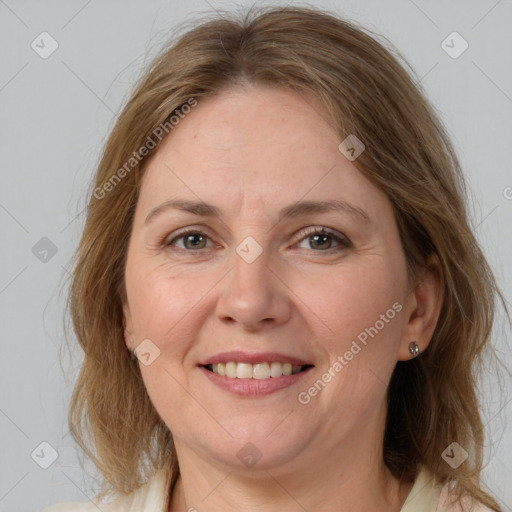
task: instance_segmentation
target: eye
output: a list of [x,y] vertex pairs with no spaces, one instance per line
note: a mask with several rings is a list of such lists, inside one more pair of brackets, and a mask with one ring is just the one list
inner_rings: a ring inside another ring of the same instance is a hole
[[[168,242],[164,242],[164,246],[176,246],[180,249],[188,251],[192,250],[197,250],[206,248],[206,241],[208,240],[208,236],[203,232],[196,230],[188,230],[178,234]],[[176,245],[175,242],[183,240],[183,246],[181,247]]]
[[[319,249],[320,252],[332,250],[340,250],[351,247],[352,245],[349,239],[343,235],[323,227],[314,227],[312,228],[307,228],[298,234],[302,236],[300,244],[301,243],[305,242],[309,244],[309,248],[314,248]],[[334,240],[337,245],[332,248],[332,243]]]
[[[338,251],[347,248],[352,247],[350,240],[340,233],[328,229],[324,227],[312,227],[301,230],[298,235],[301,236],[299,244],[306,242],[309,244],[309,248],[313,248],[317,252]],[[207,245],[209,238],[207,234],[199,230],[187,229],[183,231],[175,233],[173,237],[168,241],[161,241],[165,247],[172,246],[182,251],[191,252],[212,247]],[[337,245],[332,246],[333,242]]]

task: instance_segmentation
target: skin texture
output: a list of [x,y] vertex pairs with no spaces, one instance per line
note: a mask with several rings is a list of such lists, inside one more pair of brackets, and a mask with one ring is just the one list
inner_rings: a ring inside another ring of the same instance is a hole
[[[127,302],[124,306],[126,344],[130,350],[149,338],[161,353],[148,367],[139,362],[149,397],[174,435],[181,473],[169,508],[173,511],[196,510],[337,511],[399,511],[412,485],[394,480],[381,458],[386,409],[386,390],[396,361],[412,359],[407,345],[414,340],[424,352],[432,335],[441,305],[440,281],[436,272],[424,272],[418,282],[408,284],[405,259],[390,201],[338,150],[339,140],[323,107],[313,97],[257,85],[244,85],[204,99],[180,122],[150,161],[143,181],[130,240],[126,270]],[[250,353],[274,351],[298,357],[315,365],[296,385],[265,396],[237,396],[212,384],[197,365],[208,357],[232,349]],[[354,356],[307,405],[299,403],[298,394],[309,389],[344,354],[362,331],[372,326],[397,302],[402,309]],[[278,210],[298,200],[342,200],[366,212],[368,221],[345,211],[324,212],[278,221]],[[211,203],[222,210],[221,218],[203,217],[172,209],[164,211],[145,224],[148,213],[162,202],[178,198]],[[249,264],[235,250],[247,237],[253,237],[262,249],[261,255]],[[262,456],[254,466],[248,468],[236,454],[250,442]],[[316,242],[311,235],[322,226],[350,240],[348,247],[330,237]],[[205,233],[192,239],[176,238],[176,230],[186,227]]]

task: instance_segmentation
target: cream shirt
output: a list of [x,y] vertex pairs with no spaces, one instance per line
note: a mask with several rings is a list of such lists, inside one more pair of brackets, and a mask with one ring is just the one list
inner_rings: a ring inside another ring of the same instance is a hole
[[[162,470],[157,473],[144,485],[132,493],[117,499],[107,504],[92,501],[84,503],[72,502],[57,504],[43,510],[42,512],[98,512],[98,510],[102,512],[164,512],[167,487],[166,471]],[[436,484],[430,473],[423,469],[419,473],[413,486],[400,512],[461,512],[460,507],[450,507],[448,501],[450,492],[448,485],[442,486]],[[490,509],[480,504],[476,504],[471,512],[492,512]]]

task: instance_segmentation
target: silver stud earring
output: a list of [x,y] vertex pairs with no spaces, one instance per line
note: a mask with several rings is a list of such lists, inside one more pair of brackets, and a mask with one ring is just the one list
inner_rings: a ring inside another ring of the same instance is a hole
[[409,350],[413,357],[414,358],[416,358],[420,353],[420,349],[418,345],[415,341],[409,343]]

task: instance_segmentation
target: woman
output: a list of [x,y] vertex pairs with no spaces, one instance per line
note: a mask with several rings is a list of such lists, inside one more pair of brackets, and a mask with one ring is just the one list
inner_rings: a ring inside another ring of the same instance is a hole
[[500,510],[498,503],[479,486],[483,457],[483,427],[476,398],[477,369],[490,335],[497,286],[471,230],[465,209],[464,180],[453,148],[431,107],[394,55],[359,27],[314,9],[285,7],[249,13],[243,20],[218,18],[189,31],[156,59],[136,88],[112,131],[96,176],[85,229],[77,254],[70,302],[75,331],[86,355],[71,403],[70,426],[76,440],[95,463],[107,481],[106,490],[119,494],[112,503],[60,504],[47,510],[162,511],[306,511],[377,510],[381,511]]

